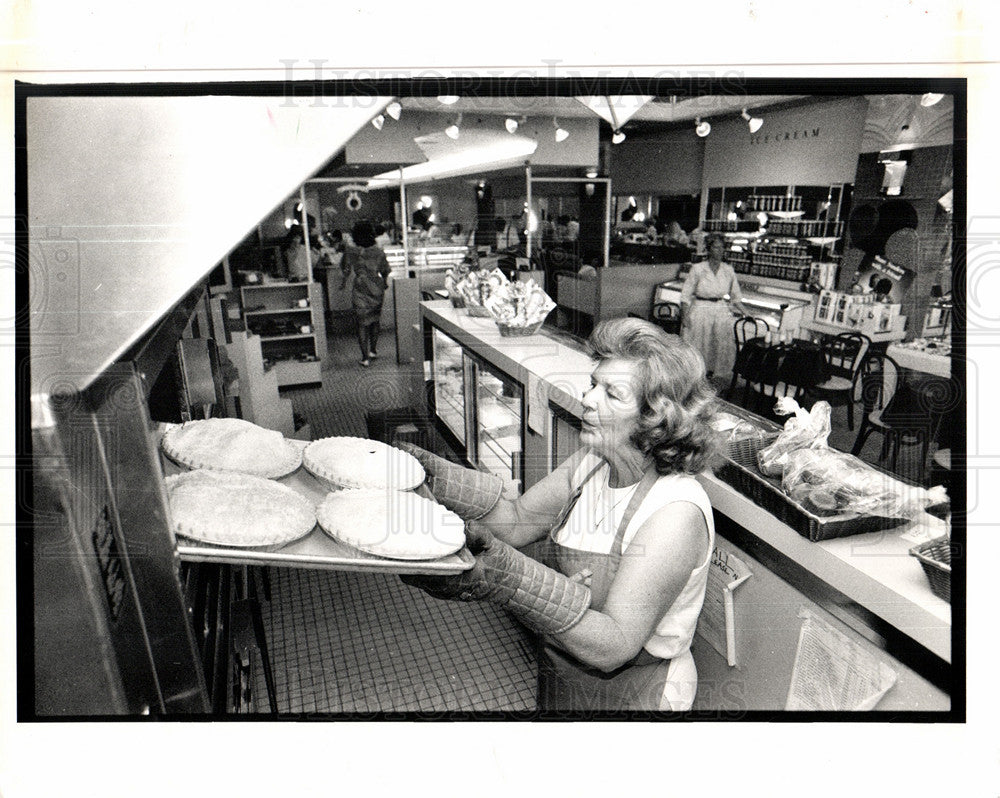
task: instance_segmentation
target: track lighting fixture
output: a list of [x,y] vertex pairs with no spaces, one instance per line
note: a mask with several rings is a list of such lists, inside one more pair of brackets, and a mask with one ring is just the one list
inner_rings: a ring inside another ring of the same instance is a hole
[[457,96],[450,96],[447,95],[443,96],[438,96],[437,99],[441,104],[446,105],[452,105],[458,102],[460,98]]
[[698,136],[703,138],[709,135],[711,131],[711,124],[707,121],[702,121],[700,117],[696,117],[695,124],[695,131]]
[[942,100],[944,96],[943,94],[935,93],[926,93],[922,95],[920,103],[924,107],[930,107],[936,104]]
[[378,130],[381,131],[384,125],[385,121],[385,117],[383,114],[379,114],[371,120],[371,124]]
[[460,127],[463,115],[459,114],[455,122],[446,128],[445,133],[449,138],[458,140],[460,134]]
[[570,135],[568,131],[560,127],[555,116],[553,117],[554,137],[556,142],[564,142]]
[[391,101],[386,107],[386,113],[393,119],[398,121],[400,119],[402,108],[401,104],[397,101]]
[[507,117],[504,124],[508,133],[513,134],[518,130],[519,124],[518,120],[512,117]]
[[760,129],[763,124],[763,119],[758,117],[751,117],[748,113],[746,108],[744,108],[741,114],[742,118],[747,121],[750,132],[755,133]]
[[614,131],[611,139],[613,144],[619,144],[623,142],[626,138],[626,134],[619,129]]

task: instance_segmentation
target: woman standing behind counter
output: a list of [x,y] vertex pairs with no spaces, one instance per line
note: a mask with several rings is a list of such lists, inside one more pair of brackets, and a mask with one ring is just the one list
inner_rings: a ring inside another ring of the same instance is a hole
[[704,359],[707,375],[724,374],[732,370],[735,357],[735,342],[733,330],[734,310],[740,315],[750,315],[742,303],[742,296],[739,284],[732,266],[722,260],[725,249],[724,239],[716,234],[706,237],[709,260],[693,264],[682,289],[680,299],[682,310],[682,337],[699,351]]
[[[714,454],[716,439],[710,424],[716,405],[699,356],[692,348],[645,321],[628,318],[599,323],[588,343],[596,365],[582,403],[581,449],[515,500],[502,498],[500,477],[453,464],[414,446],[401,445],[419,459],[429,475],[428,486],[436,499],[466,520],[467,545],[476,558],[475,567],[461,575],[403,577],[403,581],[444,599],[490,600],[503,605],[531,629],[542,634],[539,664],[539,705],[542,710],[686,710],[692,706],[698,679],[690,647],[704,598],[714,537],[712,508],[695,476]],[[544,563],[515,549],[537,542],[544,544],[538,552]]]

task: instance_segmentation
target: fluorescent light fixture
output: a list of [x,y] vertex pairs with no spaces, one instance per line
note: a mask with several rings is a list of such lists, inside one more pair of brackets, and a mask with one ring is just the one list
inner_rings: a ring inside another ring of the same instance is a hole
[[385,120],[385,116],[383,114],[379,114],[371,120],[371,123],[377,130],[381,131],[384,125]]
[[448,137],[454,140],[458,139],[460,135],[460,128],[462,117],[460,113],[455,121],[456,122],[446,128],[445,133]]
[[702,121],[700,117],[696,117],[695,124],[695,131],[698,136],[703,138],[708,136],[711,131],[711,124],[707,121]]
[[512,117],[507,117],[504,124],[508,133],[513,134],[517,131],[519,124],[518,120]]
[[920,103],[922,107],[930,107],[936,104],[942,100],[945,94],[933,93],[926,93],[922,95]]
[[[402,179],[407,182],[465,174],[476,174],[495,169],[521,165],[537,148],[539,142],[521,135],[483,140],[482,144],[476,144],[475,127],[469,131],[469,137],[462,136],[462,144],[456,147],[457,151],[445,151],[427,161],[402,168]],[[399,185],[400,171],[395,169],[372,177],[368,182],[369,188]]]
[[614,130],[612,137],[612,144],[620,144],[626,139],[626,135],[623,131],[619,130]]
[[742,118],[747,121],[750,132],[755,133],[763,126],[763,119],[758,117],[751,117],[748,113],[746,108],[744,108],[741,114]]
[[570,135],[568,131],[560,127],[555,116],[553,117],[554,137],[556,142],[564,142]]
[[460,97],[456,96],[438,96],[437,99],[441,104],[446,105],[453,105],[459,101]]
[[393,119],[398,121],[401,117],[402,105],[397,101],[393,101],[386,106],[386,113]]

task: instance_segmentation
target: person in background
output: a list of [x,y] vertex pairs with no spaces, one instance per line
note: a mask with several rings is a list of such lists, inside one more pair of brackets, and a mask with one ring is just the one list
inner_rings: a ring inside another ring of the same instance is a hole
[[650,216],[646,221],[646,237],[652,242],[656,241],[659,233],[658,228],[658,219],[654,216]]
[[571,217],[567,223],[566,228],[567,241],[572,242],[576,242],[579,240],[580,228],[580,224],[578,220],[572,217]]
[[667,226],[664,237],[666,243],[673,243],[681,245],[688,245],[689,241],[688,235],[684,231],[676,220],[671,220]]
[[385,222],[378,226],[379,232],[375,240],[376,245],[383,249],[392,245],[393,241],[392,235],[393,229],[393,224],[390,222]]
[[[542,710],[686,710],[692,706],[698,678],[690,647],[704,598],[715,535],[710,501],[694,475],[707,466],[719,443],[711,424],[717,407],[699,355],[692,347],[643,319],[619,318],[599,323],[587,343],[595,365],[582,400],[581,449],[516,499],[501,497],[503,482],[497,475],[458,466],[410,444],[400,445],[422,462],[433,497],[465,520],[467,544],[476,561],[472,569],[455,576],[405,576],[402,580],[439,598],[464,601],[488,599],[505,607],[540,637],[539,704]],[[534,543],[539,560],[516,549]]]
[[305,242],[305,231],[301,225],[296,224],[291,227],[285,239],[286,243],[284,254],[287,274],[289,282],[303,282],[309,280],[309,271],[310,257],[313,264],[317,264],[322,256],[317,239],[312,238],[312,252],[308,252]]
[[517,250],[520,244],[520,214],[514,214],[505,222],[501,219],[497,218],[497,229],[498,233],[497,242],[497,250],[512,252]]
[[682,309],[682,337],[700,352],[704,360],[709,377],[731,371],[735,360],[735,342],[733,332],[733,312],[743,315],[750,315],[743,304],[740,286],[732,266],[722,260],[725,250],[724,239],[718,235],[708,235],[705,242],[708,249],[708,260],[693,264],[681,291],[680,302]]
[[349,277],[353,272],[354,276],[351,298],[356,319],[358,340],[361,353],[361,366],[367,368],[377,355],[377,344],[379,332],[379,322],[390,269],[386,256],[376,243],[374,226],[369,221],[358,221],[353,227],[351,233],[354,245],[346,247],[341,264],[342,275],[341,290],[345,289]]

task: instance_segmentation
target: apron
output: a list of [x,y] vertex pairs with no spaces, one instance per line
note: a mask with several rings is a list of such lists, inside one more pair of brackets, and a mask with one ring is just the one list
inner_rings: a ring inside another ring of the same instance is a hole
[[[540,638],[539,653],[539,705],[542,710],[647,710],[658,710],[670,662],[654,656],[643,649],[629,662],[610,672],[605,672],[581,662],[570,654],[545,644]],[[624,534],[634,514],[659,476],[652,466],[645,472],[625,511],[610,552],[606,554],[577,550],[556,543],[552,537],[562,526],[582,493],[583,488],[603,465],[603,461],[591,471],[572,495],[549,534],[548,564],[568,577],[586,568],[591,570],[591,607],[598,611],[602,609],[621,559]]]

